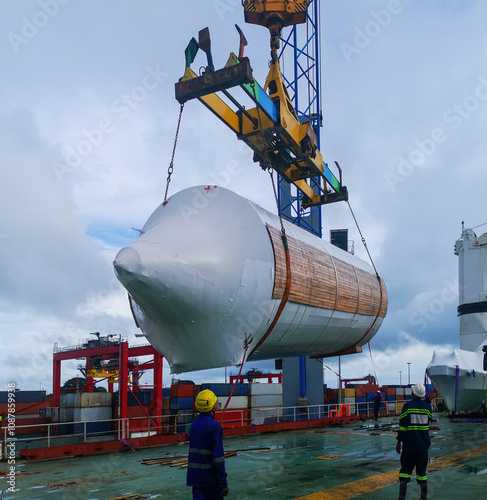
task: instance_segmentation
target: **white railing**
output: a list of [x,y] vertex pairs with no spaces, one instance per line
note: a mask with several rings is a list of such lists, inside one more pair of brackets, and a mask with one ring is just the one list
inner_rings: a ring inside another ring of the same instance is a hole
[[[195,415],[192,411],[167,415],[100,420],[90,421],[46,423],[29,425],[18,425],[2,429],[2,447],[0,457],[7,457],[7,443],[15,441],[17,454],[28,445],[30,449],[35,448],[77,444],[97,441],[122,440],[132,437],[149,437],[154,434],[180,434],[189,431],[189,426]],[[348,415],[348,410],[353,415],[364,415],[368,417],[374,414],[372,402],[367,403],[351,403],[314,405],[310,406],[276,407],[268,407],[245,409],[226,409],[222,424],[224,428],[298,421],[331,418],[339,418]],[[389,409],[385,416],[396,415],[397,403],[405,403],[402,401],[387,402]],[[96,425],[107,428],[101,430],[91,430]],[[220,421],[221,410],[215,416],[216,420]],[[66,432],[69,427],[74,432]],[[27,429],[31,435],[25,436]],[[40,435],[36,436],[36,429]],[[232,418],[228,417],[231,412]]]

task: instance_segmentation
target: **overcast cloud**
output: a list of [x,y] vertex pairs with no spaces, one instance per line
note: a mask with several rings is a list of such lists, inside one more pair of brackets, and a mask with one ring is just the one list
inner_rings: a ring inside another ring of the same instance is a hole
[[[179,108],[174,96],[174,84],[184,72],[184,48],[201,27],[210,26],[215,66],[223,67],[230,51],[238,51],[237,22],[250,42],[246,49],[257,79],[263,84],[268,68],[268,32],[263,28],[244,24],[240,1],[183,0],[176,2],[121,0],[5,0],[0,3],[0,59],[3,70],[0,82],[0,307],[1,355],[0,390],[13,380],[23,389],[52,388],[52,344],[73,345],[93,331],[120,334],[139,344],[124,290],[115,278],[111,262],[120,248],[137,237],[136,231],[162,201]],[[399,383],[399,369],[405,374],[410,361],[412,379],[421,379],[435,347],[449,350],[458,345],[457,261],[452,246],[461,233],[461,220],[470,228],[487,222],[485,207],[486,168],[487,72],[485,65],[487,4],[481,0],[321,0],[322,90],[325,123],[322,132],[322,152],[327,162],[340,161],[351,202],[376,265],[389,290],[389,313],[371,344],[380,383]],[[269,177],[252,160],[252,155],[216,118],[197,102],[189,102],[185,107],[170,194],[195,184],[221,184],[275,212]],[[367,258],[346,204],[335,204],[323,209],[324,238],[332,228],[348,227],[358,256]],[[358,377],[373,371],[368,352],[342,359],[343,376]],[[224,369],[181,375],[197,382],[223,379]],[[63,364],[63,381],[76,374],[76,361]],[[248,365],[273,369],[272,362]],[[336,377],[328,371],[327,382],[334,386]],[[336,358],[324,362],[336,371]],[[169,370],[164,368],[165,384],[170,384]],[[200,55],[194,67],[206,64]]]

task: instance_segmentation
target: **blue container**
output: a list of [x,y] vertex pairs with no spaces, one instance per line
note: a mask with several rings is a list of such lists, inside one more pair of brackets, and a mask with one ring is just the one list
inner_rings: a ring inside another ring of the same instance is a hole
[[[20,391],[20,390],[13,393],[15,403],[29,403],[44,402],[46,398],[46,391]],[[0,391],[0,404],[6,404],[9,400],[8,391]]]
[[172,398],[171,400],[170,409],[172,410],[189,409],[193,410],[193,398]]
[[329,398],[330,405],[331,404],[338,404],[339,398]]
[[135,392],[135,390],[133,395],[130,391],[128,394],[128,399],[127,397],[128,405],[129,406],[139,406],[139,402],[141,406],[148,406],[150,403],[151,395],[149,391],[141,391]]
[[[201,390],[210,390],[217,396],[228,397],[233,389],[234,384],[228,383],[206,383],[201,385]],[[232,396],[248,396],[249,392],[249,384],[243,384],[239,383],[235,385],[235,389]]]
[[364,396],[357,396],[356,399],[356,403],[365,403],[367,398]]
[[394,395],[387,395],[387,401],[394,401],[396,400],[396,396]]
[[171,388],[169,387],[162,389],[162,397],[165,398],[170,398],[171,396]]

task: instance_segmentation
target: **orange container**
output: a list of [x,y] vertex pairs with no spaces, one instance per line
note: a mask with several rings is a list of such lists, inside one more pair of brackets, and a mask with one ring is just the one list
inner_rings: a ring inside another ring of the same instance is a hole
[[194,386],[191,384],[180,384],[182,385],[177,384],[171,386],[171,397],[174,398],[193,398],[194,396],[193,391],[194,393]]

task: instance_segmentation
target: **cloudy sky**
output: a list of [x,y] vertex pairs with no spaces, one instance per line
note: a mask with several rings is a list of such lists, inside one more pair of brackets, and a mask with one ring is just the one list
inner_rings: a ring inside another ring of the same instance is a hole
[[[235,22],[243,28],[249,43],[246,49],[257,79],[263,84],[268,66],[268,32],[263,28],[244,24],[240,0],[182,0],[174,3],[151,0],[3,0],[0,4],[0,200],[0,391],[13,380],[23,389],[52,389],[52,345],[71,346],[95,331],[125,335],[133,343],[139,343],[125,294],[115,277],[111,262],[120,248],[137,237],[137,231],[162,200],[179,109],[173,86],[184,72],[184,50],[190,38],[207,25],[211,30],[215,67],[223,67],[230,52],[239,50]],[[389,313],[371,344],[376,371],[382,384],[404,381],[411,361],[411,380],[421,379],[434,350],[458,347],[457,288],[457,261],[452,248],[461,233],[462,220],[470,228],[487,222],[485,203],[487,140],[487,70],[485,66],[487,3],[481,0],[321,0],[322,90],[325,123],[321,133],[323,156],[328,163],[339,160],[352,204],[375,262],[389,289]],[[220,184],[276,212],[268,176],[253,162],[251,153],[210,113],[195,101],[185,107],[170,194],[197,184]],[[367,258],[346,204],[335,204],[323,209],[325,238],[331,228],[349,227],[357,255]],[[342,374],[358,378],[373,371],[368,352],[342,359]],[[180,375],[197,381],[223,381],[224,369]],[[63,363],[63,380],[76,375],[76,363]],[[327,369],[326,382],[336,387],[336,376]],[[249,363],[248,367],[273,368],[271,363]],[[224,175],[236,161],[238,174]],[[169,368],[165,366],[164,384],[170,384]],[[336,358],[324,362],[336,371]],[[201,55],[194,68],[206,64]]]

